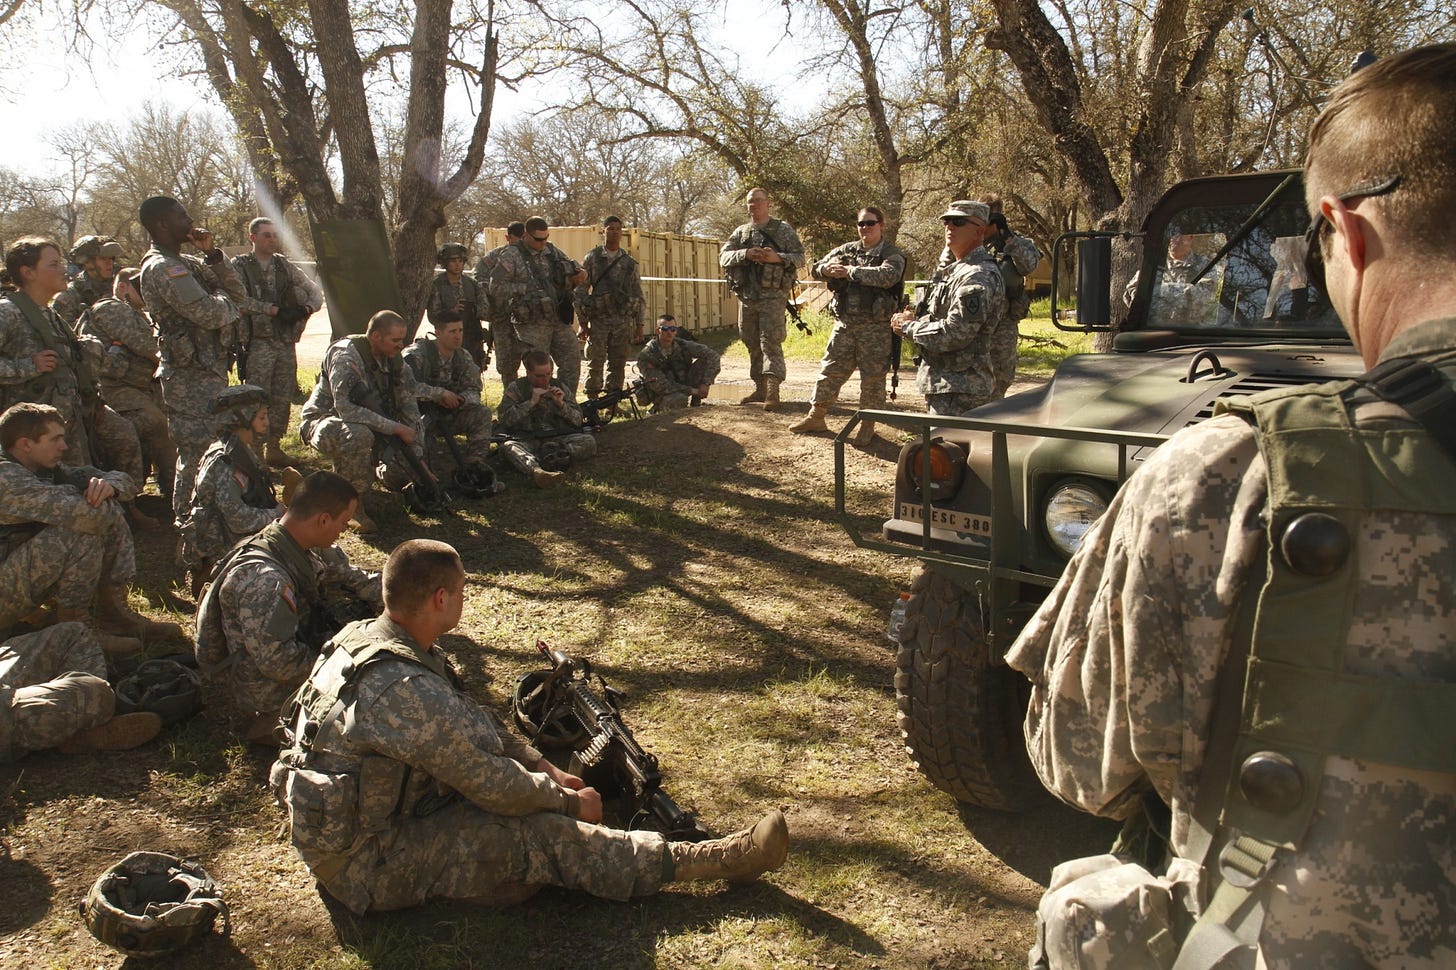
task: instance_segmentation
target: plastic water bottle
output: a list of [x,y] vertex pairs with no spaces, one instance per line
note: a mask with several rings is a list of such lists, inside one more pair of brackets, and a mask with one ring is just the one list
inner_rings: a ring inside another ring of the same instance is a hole
[[891,608],[887,634],[889,641],[899,646],[901,633],[906,617],[907,609],[911,594],[907,592],[901,592]]

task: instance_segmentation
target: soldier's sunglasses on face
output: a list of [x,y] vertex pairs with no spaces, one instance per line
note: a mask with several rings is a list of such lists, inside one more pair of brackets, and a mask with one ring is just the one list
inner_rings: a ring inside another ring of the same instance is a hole
[[[1325,269],[1322,250],[1322,236],[1333,227],[1320,210],[1314,217],[1305,235],[1306,247],[1304,263],[1307,285],[1322,293],[1326,293]],[[1343,204],[1357,199],[1385,195],[1395,190],[1400,184],[1401,176],[1397,175],[1384,180],[1363,183],[1348,191],[1335,196]]]
[[864,228],[872,227],[879,224],[878,220],[864,220],[857,222],[857,227]]
[[673,325],[660,325],[657,329],[661,332],[675,332],[681,329],[677,326]]
[[533,233],[531,237],[534,241],[543,242],[549,239],[550,234],[549,232],[544,234],[538,235]]
[[941,220],[944,225],[952,225],[959,228],[965,226],[970,220],[966,217],[945,217]]

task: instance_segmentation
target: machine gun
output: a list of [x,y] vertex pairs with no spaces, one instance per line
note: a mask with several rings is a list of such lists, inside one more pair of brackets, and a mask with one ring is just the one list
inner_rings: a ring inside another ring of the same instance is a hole
[[[513,702],[514,719],[533,745],[541,748],[573,750],[568,770],[609,797],[616,797],[623,827],[630,829],[652,829],[675,841],[701,841],[712,837],[691,813],[682,808],[663,790],[657,757],[643,749],[620,719],[619,704],[626,695],[608,686],[599,674],[594,674],[589,661],[575,659],[539,640],[536,648],[551,661],[552,669],[528,673],[517,681]],[[601,694],[591,686],[594,678]]]
[[606,392],[582,402],[579,406],[583,417],[583,421],[588,430],[599,427],[609,421],[615,415],[616,407],[623,400],[627,401],[633,417],[640,420],[641,414],[634,395],[650,382],[650,378],[639,378],[622,388]]

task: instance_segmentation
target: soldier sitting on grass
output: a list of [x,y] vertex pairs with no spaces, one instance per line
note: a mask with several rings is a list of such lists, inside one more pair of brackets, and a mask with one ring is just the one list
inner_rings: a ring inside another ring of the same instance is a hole
[[637,366],[640,373],[648,382],[637,394],[640,402],[651,406],[653,412],[699,406],[707,398],[710,387],[720,371],[720,354],[705,345],[679,336],[680,328],[672,315],[664,314],[657,320],[657,332],[638,355]]
[[563,382],[553,376],[552,358],[543,351],[533,350],[526,353],[523,360],[527,376],[514,381],[505,392],[499,412],[499,426],[513,436],[500,447],[513,466],[531,477],[537,487],[546,488],[558,484],[571,464],[590,458],[596,453],[596,443],[592,433],[583,430],[583,416]]

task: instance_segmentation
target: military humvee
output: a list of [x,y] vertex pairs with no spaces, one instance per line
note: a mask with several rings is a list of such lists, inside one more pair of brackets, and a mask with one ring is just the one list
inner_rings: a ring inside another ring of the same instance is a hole
[[[1112,298],[1130,300],[1129,316],[1110,353],[1071,356],[1044,385],[954,418],[861,411],[836,439],[836,510],[857,544],[920,559],[898,644],[895,681],[899,723],[909,756],[935,785],[966,804],[1013,811],[1038,787],[1028,762],[1021,727],[1029,687],[1003,660],[1005,654],[1121,483],[1169,434],[1210,417],[1218,400],[1278,387],[1357,376],[1365,370],[1328,302],[1306,284],[1303,261],[1308,220],[1298,171],[1202,178],[1178,184],[1164,195],[1143,223],[1141,269],[1125,294],[1109,294],[1111,233],[1072,233],[1059,238],[1053,255],[1076,252],[1078,326],[1063,329],[1106,330]],[[916,433],[899,455],[893,506],[878,538],[867,537],[846,510],[844,479],[845,443],[864,418]]]

